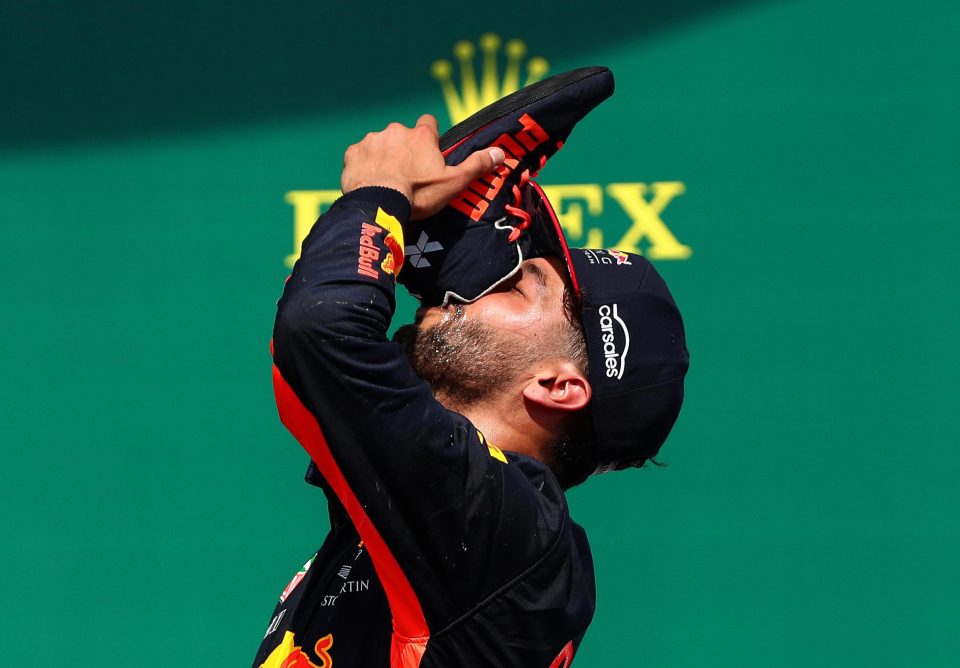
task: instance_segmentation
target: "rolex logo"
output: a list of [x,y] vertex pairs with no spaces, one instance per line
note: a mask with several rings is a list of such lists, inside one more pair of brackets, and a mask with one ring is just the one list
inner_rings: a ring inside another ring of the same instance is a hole
[[[688,260],[694,250],[678,238],[667,224],[666,208],[687,190],[682,181],[629,181],[611,183],[578,183],[562,185],[544,185],[543,189],[555,210],[558,220],[572,246],[614,249],[605,260],[629,263],[615,251],[623,251],[647,256],[651,260]],[[480,37],[476,44],[464,40],[453,46],[454,60],[459,67],[459,92],[454,81],[454,63],[441,59],[433,63],[431,73],[440,85],[452,124],[457,124],[482,108],[519,89],[521,85],[521,71],[525,69],[526,79],[522,85],[528,85],[543,79],[549,70],[548,61],[540,56],[526,59],[527,45],[519,39],[511,39],[501,48],[501,37],[489,33]],[[326,211],[341,195],[339,188],[318,190],[290,190],[284,198],[293,208],[293,247],[285,262],[291,268],[299,256],[301,244],[320,214]],[[431,267],[431,257],[438,262],[439,256],[430,254],[443,250],[441,245],[422,234],[415,243],[405,246],[403,254],[413,268]],[[479,79],[474,65],[478,46],[481,53]]]
[[[504,47],[506,61],[502,81],[497,73],[501,40],[499,36],[489,33],[480,37],[478,41],[481,52],[480,79],[478,83],[474,65],[476,50],[475,45],[468,41],[457,42],[452,50],[460,69],[460,94],[456,89],[453,78],[454,65],[448,60],[442,59],[434,62],[431,71],[434,78],[439,82],[452,125],[461,122],[477,111],[520,88],[521,65],[527,50],[526,44],[518,39],[509,40]],[[533,57],[526,61],[526,80],[523,85],[528,85],[543,79],[549,69],[549,64],[543,57]]]

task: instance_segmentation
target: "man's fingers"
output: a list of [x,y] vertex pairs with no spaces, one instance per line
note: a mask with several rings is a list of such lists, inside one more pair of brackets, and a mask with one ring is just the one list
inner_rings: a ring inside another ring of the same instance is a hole
[[505,158],[505,153],[502,148],[497,147],[493,147],[487,150],[487,152],[491,158],[493,162],[493,168],[498,167],[504,162]]
[[432,114],[423,114],[418,119],[416,123],[416,127],[427,127],[435,137],[439,137],[439,132],[437,119]]
[[478,150],[453,169],[457,172],[457,181],[462,182],[462,186],[464,187],[475,179],[490,172],[503,163],[505,156],[504,151],[498,147]]
[[492,171],[502,163],[505,157],[503,150],[499,148],[481,149],[474,153],[458,165],[446,167],[443,173],[443,177],[420,191],[419,196],[414,198],[414,211],[411,218],[415,220],[431,215],[440,209],[453,197],[462,191],[474,180]]
[[431,114],[423,114],[417,119],[416,126],[426,125],[430,126],[435,129],[439,128],[438,127],[438,123],[435,117]]
[[474,180],[489,173],[502,164],[505,158],[505,152],[498,147],[477,150],[458,165],[448,168],[448,174],[453,175],[446,185],[451,192],[451,196],[459,192]]

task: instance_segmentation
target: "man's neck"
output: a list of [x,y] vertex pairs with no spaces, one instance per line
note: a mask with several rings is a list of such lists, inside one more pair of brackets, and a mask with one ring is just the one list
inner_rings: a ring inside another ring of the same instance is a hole
[[543,461],[543,454],[552,434],[534,420],[528,412],[522,401],[518,402],[515,398],[500,401],[496,400],[476,402],[466,405],[448,399],[441,394],[437,394],[437,400],[447,408],[467,417],[489,442],[502,450],[515,452]]

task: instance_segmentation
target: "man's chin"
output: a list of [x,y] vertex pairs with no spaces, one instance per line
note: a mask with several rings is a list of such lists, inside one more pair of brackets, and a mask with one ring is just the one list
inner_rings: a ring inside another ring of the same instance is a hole
[[426,317],[435,316],[438,322],[403,325],[395,331],[393,339],[403,350],[417,376],[429,384],[435,396],[451,410],[471,405],[501,391],[515,374],[516,358],[519,343],[516,338],[508,338],[481,324],[464,318],[462,308],[456,306],[451,309],[430,308]]

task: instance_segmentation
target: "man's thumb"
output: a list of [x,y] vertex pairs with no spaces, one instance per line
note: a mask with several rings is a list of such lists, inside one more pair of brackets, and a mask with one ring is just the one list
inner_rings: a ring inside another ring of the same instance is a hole
[[460,164],[458,168],[461,177],[466,184],[481,176],[487,174],[502,164],[505,158],[505,153],[500,147],[493,147],[492,148],[482,149],[475,152]]
[[434,213],[441,208],[453,197],[464,190],[473,181],[489,173],[501,165],[505,159],[505,153],[501,148],[493,147],[474,152],[458,165],[446,167],[442,178],[433,183],[431,188],[421,190],[419,199],[415,198],[415,204],[411,219],[415,220],[424,218]]

